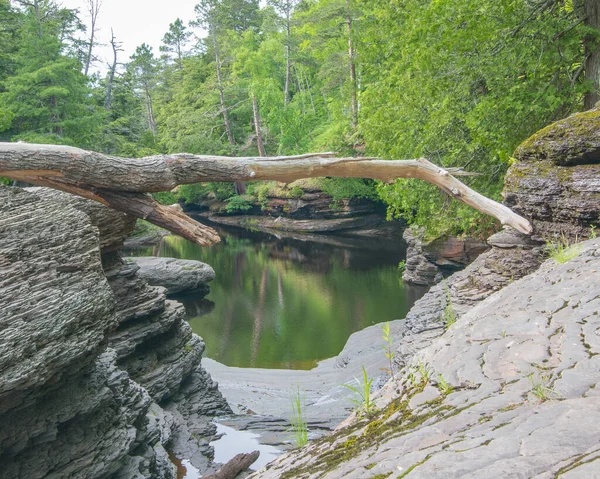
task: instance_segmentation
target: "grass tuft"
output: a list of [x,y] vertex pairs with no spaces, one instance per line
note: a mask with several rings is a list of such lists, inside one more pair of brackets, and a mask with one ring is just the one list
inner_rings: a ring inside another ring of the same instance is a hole
[[342,385],[355,393],[355,397],[350,399],[355,405],[355,409],[358,415],[368,417],[372,417],[376,411],[376,408],[371,396],[370,392],[373,379],[368,377],[366,370],[363,365],[362,369],[363,373],[363,380],[362,384],[358,379],[355,379],[357,385],[346,384]]
[[559,264],[563,264],[578,256],[581,251],[581,246],[577,244],[570,244],[568,239],[563,234],[559,240],[553,242],[549,241],[546,244],[549,257],[556,261]]
[[292,412],[292,416],[290,420],[291,425],[290,430],[293,435],[293,440],[297,447],[302,447],[308,443],[308,430],[305,412],[305,398],[298,388],[292,394],[291,398]]

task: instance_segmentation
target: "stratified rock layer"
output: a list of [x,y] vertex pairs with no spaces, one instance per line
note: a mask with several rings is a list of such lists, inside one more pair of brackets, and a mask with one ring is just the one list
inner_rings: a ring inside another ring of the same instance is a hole
[[600,239],[584,243],[578,257],[560,266],[550,259],[535,273],[512,283],[463,315],[445,334],[415,356],[394,381],[389,381],[376,400],[380,410],[369,422],[351,419],[331,437],[318,440],[299,451],[283,456],[251,477],[284,479],[353,477],[428,478],[573,478],[594,477],[600,469],[600,394],[597,387],[600,382],[600,316]]
[[563,235],[570,241],[589,237],[592,232],[591,227],[600,224],[600,108],[588,112],[578,113],[545,128],[524,142],[515,152],[516,161],[506,174],[504,195],[506,205],[532,220],[536,235],[548,241]]
[[108,477],[132,462],[139,464],[140,477],[174,477],[148,411],[152,401],[147,392],[115,366],[116,354],[111,349],[104,353],[107,334],[117,323],[113,296],[102,270],[97,229],[91,225],[88,216],[68,205],[47,201],[34,194],[15,188],[1,187],[0,193],[0,363],[0,478],[48,478]]
[[175,469],[168,457],[165,446],[189,459],[203,472],[210,466],[208,443],[214,432],[210,417],[230,410],[210,377],[200,365],[204,344],[189,329],[182,304],[166,300],[164,289],[150,286],[137,275],[138,266],[125,264],[116,250],[133,227],[133,219],[86,200],[51,190],[0,187],[0,400],[0,478],[74,478],[159,479],[175,477]]
[[446,276],[465,267],[472,262],[482,253],[490,248],[485,242],[472,238],[458,238],[454,236],[441,237],[428,242],[424,241],[424,230],[420,228],[409,228],[404,231],[403,237],[408,246],[404,271],[402,277],[405,282],[415,284],[429,286],[439,283]]

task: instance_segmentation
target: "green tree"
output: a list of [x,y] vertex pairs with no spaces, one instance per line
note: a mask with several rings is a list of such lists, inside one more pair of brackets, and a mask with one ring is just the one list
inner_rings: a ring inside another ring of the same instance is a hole
[[92,146],[100,124],[99,118],[91,108],[87,79],[81,72],[82,65],[77,58],[77,44],[72,41],[77,32],[81,31],[81,23],[74,11],[60,8],[51,0],[36,0],[31,2],[18,2],[22,7],[19,28],[20,43],[14,54],[14,74],[7,77],[3,82],[4,92],[0,94],[0,103],[12,118],[9,135],[31,141],[68,143],[88,147]]
[[[582,59],[580,26],[576,14],[560,1],[551,8],[541,8],[548,3],[507,0],[472,0],[424,2],[417,0],[373,1],[363,23],[362,81],[364,85],[360,129],[370,154],[392,159],[427,157],[442,166],[463,166],[482,175],[469,181],[471,185],[484,194],[498,198],[503,176],[514,148],[532,133],[554,119],[564,116],[580,105],[583,87],[576,74]],[[482,217],[419,182],[400,179],[392,185],[380,185],[381,196],[390,206],[390,214],[427,226],[431,232],[481,230],[488,226]]]
[[134,89],[141,97],[145,106],[145,113],[148,129],[153,135],[156,135],[157,130],[154,112],[153,99],[153,95],[157,79],[157,62],[155,58],[151,47],[144,43],[136,48],[135,52],[131,57],[131,61],[128,65],[127,68],[130,73],[134,83]]
[[178,70],[183,70],[183,59],[186,53],[186,47],[190,40],[192,34],[183,23],[181,19],[178,18],[177,20],[169,25],[169,31],[164,35],[160,49],[161,52],[168,54],[172,54],[175,56],[174,60]]

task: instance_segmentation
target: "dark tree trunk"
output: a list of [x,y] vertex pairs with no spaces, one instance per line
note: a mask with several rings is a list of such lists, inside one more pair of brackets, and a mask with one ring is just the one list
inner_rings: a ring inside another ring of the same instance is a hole
[[233,458],[218,471],[214,474],[206,475],[200,479],[233,479],[241,472],[249,468],[258,458],[260,454],[258,450],[251,453],[242,453],[237,455]]
[[252,92],[253,113],[254,119],[254,125],[256,136],[257,141],[257,145],[260,157],[265,157],[266,153],[262,136],[261,127],[260,115],[257,102],[256,95]]
[[351,101],[351,126],[353,130],[356,130],[358,123],[358,109],[357,88],[357,84],[355,60],[355,54],[353,42],[353,27],[352,14],[350,6],[350,1],[346,0],[346,19],[348,38],[348,51],[350,75]]
[[[586,61],[585,64],[585,79],[593,84],[593,91],[586,93],[584,100],[584,109],[588,110],[594,107],[597,102],[600,101],[600,86],[599,82],[600,72],[600,42],[597,36],[590,35],[585,42]],[[585,25],[600,31],[600,0],[584,0],[584,5]]]

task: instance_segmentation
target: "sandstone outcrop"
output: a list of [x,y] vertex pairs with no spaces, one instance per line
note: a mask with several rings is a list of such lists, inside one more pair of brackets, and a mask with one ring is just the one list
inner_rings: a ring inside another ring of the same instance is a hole
[[271,182],[266,190],[253,196],[246,196],[249,210],[227,212],[227,203],[213,198],[205,198],[201,204],[193,204],[186,207],[200,216],[207,218],[214,223],[235,226],[241,226],[259,230],[316,233],[334,233],[340,235],[366,235],[400,239],[405,224],[397,221],[387,222],[385,215],[385,206],[381,203],[362,198],[343,199],[335,202],[312,180],[300,180],[287,185]]
[[133,227],[132,219],[100,205],[56,191],[41,189],[27,191],[3,186],[0,190],[0,370],[0,478],[58,477],[175,478],[176,472],[164,447],[175,453],[185,453],[201,471],[210,466],[208,441],[214,431],[209,416],[230,411],[215,384],[200,365],[204,344],[189,330],[182,305],[166,300],[164,289],[150,286],[137,276],[138,267],[125,264],[116,251]]
[[464,270],[453,275],[441,284],[434,286],[411,310],[406,318],[406,327],[396,362],[401,366],[434,338],[444,333],[447,307],[458,317],[480,301],[514,281],[536,270],[545,257],[545,242],[560,240],[574,242],[592,235],[593,227],[600,226],[600,157],[598,147],[600,143],[600,109],[579,113],[548,126],[524,142],[515,152],[516,160],[507,173],[503,194],[507,205],[526,217],[534,224],[535,233],[530,238],[507,228],[487,239],[491,249],[480,256]]

